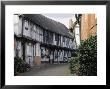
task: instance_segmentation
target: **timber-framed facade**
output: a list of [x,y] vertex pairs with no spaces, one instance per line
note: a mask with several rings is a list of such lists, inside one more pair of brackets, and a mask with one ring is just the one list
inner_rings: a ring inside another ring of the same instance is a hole
[[14,57],[19,57],[24,60],[29,64],[32,66],[35,64],[46,63],[57,63],[68,62],[69,57],[70,58],[76,47],[75,40],[74,42],[74,37],[67,31],[69,31],[67,27],[59,22],[55,21],[44,16],[40,14],[15,14],[14,17]]

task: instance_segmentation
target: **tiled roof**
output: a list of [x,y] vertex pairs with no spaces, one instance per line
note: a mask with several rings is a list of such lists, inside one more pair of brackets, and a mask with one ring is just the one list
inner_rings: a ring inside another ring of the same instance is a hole
[[44,29],[49,30],[56,33],[66,36],[70,38],[74,38],[73,37],[71,34],[70,35],[68,31],[69,31],[67,27],[63,24],[61,23],[46,17],[40,14],[23,14],[23,16],[30,19],[35,23],[39,25],[44,28]]

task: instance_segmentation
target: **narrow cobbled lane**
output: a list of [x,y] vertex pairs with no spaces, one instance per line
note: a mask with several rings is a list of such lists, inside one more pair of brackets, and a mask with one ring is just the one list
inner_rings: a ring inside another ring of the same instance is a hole
[[69,65],[67,64],[46,64],[39,66],[35,66],[27,72],[23,73],[21,73],[17,76],[71,76],[69,68]]

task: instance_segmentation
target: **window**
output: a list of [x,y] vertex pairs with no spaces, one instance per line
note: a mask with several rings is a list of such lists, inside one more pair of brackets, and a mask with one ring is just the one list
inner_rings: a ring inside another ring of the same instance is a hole
[[29,30],[27,29],[29,28],[25,27],[26,30]]
[[33,25],[34,27],[33,23],[30,22],[30,30],[33,31]]
[[43,47],[41,47],[41,56],[42,58],[45,57],[45,48]]
[[58,58],[58,53],[56,49],[55,52],[55,59]]
[[43,36],[43,33],[41,28],[39,31],[39,35]]
[[50,32],[49,37],[50,42],[52,45],[53,41],[53,34],[54,33]]
[[28,30],[28,27],[29,25],[27,20],[24,20],[25,31],[26,30]]
[[46,42],[49,43],[49,31],[46,31],[47,35],[46,33]]
[[40,27],[39,30],[39,41],[43,42],[43,31]]
[[47,47],[46,49],[46,53],[45,53],[48,59],[50,56],[50,51]]
[[59,35],[59,45],[61,45],[61,35]]
[[43,39],[45,43],[46,41],[47,35],[47,31],[45,30],[43,30]]
[[65,37],[63,37],[63,42],[65,42]]
[[32,38],[35,39],[36,39],[36,28],[34,24],[32,23],[29,25],[31,26],[30,29],[30,33]]
[[27,44],[26,48],[27,54],[28,56],[32,56],[33,54],[32,46],[30,42],[29,44]]
[[55,34],[55,40],[56,42],[57,40],[56,45],[59,45],[59,35],[57,34]]
[[69,38],[67,38],[67,43],[66,44],[68,48],[69,45]]
[[55,34],[55,41],[58,41],[58,36],[59,35]]

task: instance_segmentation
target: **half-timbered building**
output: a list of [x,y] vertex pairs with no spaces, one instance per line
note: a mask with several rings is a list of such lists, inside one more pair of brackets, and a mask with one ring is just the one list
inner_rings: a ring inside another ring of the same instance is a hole
[[75,46],[74,37],[70,35],[68,31],[69,31],[67,27],[61,23],[48,18],[40,14],[25,14],[19,15],[21,14],[15,14],[14,17],[14,56],[20,57],[21,59],[26,61],[26,62],[32,66],[35,64],[46,63],[58,63],[67,62],[69,58],[70,58],[72,53],[76,47]]

